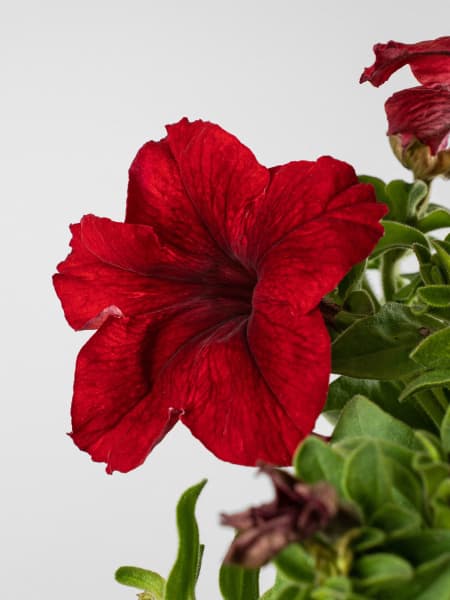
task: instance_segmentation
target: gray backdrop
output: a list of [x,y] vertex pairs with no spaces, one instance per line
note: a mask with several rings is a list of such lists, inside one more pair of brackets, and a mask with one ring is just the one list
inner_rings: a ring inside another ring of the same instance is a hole
[[[180,492],[205,476],[210,480],[198,504],[201,534],[207,548],[199,588],[199,600],[219,599],[216,577],[219,563],[233,532],[218,527],[218,512],[238,509],[271,496],[266,481],[254,477],[254,471],[218,462],[180,425],[159,445],[144,465],[128,475],[106,476],[104,468],[76,449],[67,435],[75,354],[90,334],[74,333],[65,322],[49,278],[68,251],[68,225],[89,212],[119,220],[123,217],[128,167],[137,149],[147,140],[161,138],[164,125],[185,116],[215,120],[250,146],[262,164],[271,165],[328,154],[353,162],[358,171],[392,178],[405,175],[388,150],[383,102],[393,90],[415,84],[406,69],[379,90],[357,84],[362,68],[372,63],[372,44],[390,39],[410,42],[449,34],[450,6],[449,2],[380,1],[206,0],[181,1],[120,0],[34,1],[3,1],[0,12],[1,273],[2,352],[0,441],[1,449],[1,525],[0,596],[9,600],[132,599],[135,592],[113,582],[113,571],[121,564],[136,564],[167,573],[175,553],[174,505]],[[445,187],[436,186],[434,199],[442,200]]]

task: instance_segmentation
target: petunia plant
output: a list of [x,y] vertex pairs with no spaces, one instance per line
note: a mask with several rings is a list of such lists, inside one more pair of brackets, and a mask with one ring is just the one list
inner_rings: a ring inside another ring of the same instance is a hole
[[[396,156],[411,173],[411,179],[387,182],[371,175],[357,175],[349,164],[328,156],[267,168],[238,139],[213,123],[185,119],[168,127],[164,139],[143,145],[131,166],[124,223],[88,214],[72,227],[71,253],[59,266],[53,282],[71,327],[96,331],[77,356],[72,410],[72,439],[96,461],[104,462],[109,473],[137,468],[179,420],[219,459],[259,468],[274,483],[274,501],[222,517],[222,522],[237,532],[218,576],[220,592],[224,600],[430,600],[450,600],[450,234],[450,211],[430,200],[433,178],[450,176],[450,36],[414,44],[391,43],[375,45],[375,64],[365,69],[360,79],[379,87],[398,69],[408,64],[421,86],[397,92],[386,103],[389,141]],[[194,600],[203,552],[195,516],[195,503],[204,485],[205,480],[184,492],[176,509],[180,549],[168,576],[137,567],[119,567],[117,581],[138,588],[140,600]],[[270,561],[276,568],[276,579],[270,590],[259,590],[259,570]],[[315,423],[321,413],[335,426],[330,439],[313,433]]]

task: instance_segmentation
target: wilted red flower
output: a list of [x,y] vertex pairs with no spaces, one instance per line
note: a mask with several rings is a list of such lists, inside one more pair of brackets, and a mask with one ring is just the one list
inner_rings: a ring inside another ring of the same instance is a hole
[[167,128],[167,138],[143,145],[131,167],[125,224],[89,215],[72,227],[72,253],[59,266],[53,281],[69,323],[76,329],[99,329],[78,354],[72,410],[73,438],[78,447],[89,452],[95,461],[107,461],[107,471],[128,471],[139,465],[179,418],[203,444],[223,460],[253,466],[258,459],[287,465],[296,446],[311,430],[325,400],[330,369],[330,341],[318,306],[323,295],[332,290],[349,269],[368,255],[383,232],[378,221],[386,209],[375,201],[372,186],[359,184],[351,166],[326,156],[315,162],[294,162],[270,169],[261,166],[247,148],[217,125],[185,119]]
[[223,562],[238,564],[247,568],[258,568],[265,564],[289,544],[307,539],[318,531],[325,529],[338,513],[339,507],[338,496],[334,487],[326,481],[321,481],[314,484],[306,484],[286,472],[265,465],[260,468],[269,476],[275,489],[275,498],[272,502],[232,515],[222,514],[222,524],[234,527],[239,533],[232,543]]
[[405,44],[391,41],[386,44],[375,44],[374,49],[376,59],[374,64],[364,70],[360,82],[370,81],[376,87],[380,86],[398,69],[408,64],[416,78],[422,85],[396,93],[388,99],[385,105],[389,126],[388,135],[400,134],[404,147],[408,145],[415,139],[430,147],[431,153],[435,154],[446,147],[450,130],[450,35],[433,40],[410,44]]

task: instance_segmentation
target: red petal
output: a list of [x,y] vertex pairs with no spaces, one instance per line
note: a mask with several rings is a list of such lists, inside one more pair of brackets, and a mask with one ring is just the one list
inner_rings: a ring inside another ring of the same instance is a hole
[[405,137],[405,143],[413,137],[429,146],[433,154],[445,148],[450,130],[450,88],[435,88],[416,87],[396,93],[388,99],[385,105],[389,125],[388,134],[400,134]]
[[386,44],[375,44],[374,49],[376,60],[372,66],[365,69],[361,77],[360,82],[370,81],[373,85],[377,87],[384,83],[393,73],[408,63],[419,82],[425,85],[442,84],[450,85],[450,35],[433,40],[424,41],[413,44],[407,44],[391,41]]
[[218,247],[210,236],[184,189],[177,164],[174,159],[167,142],[163,140],[159,142],[149,142],[142,147],[130,167],[126,219],[128,223],[150,225],[161,240],[188,254],[200,254],[214,256],[218,253]]
[[126,472],[140,465],[151,450],[174,425],[181,411],[160,397],[156,398],[150,392],[152,383],[149,376],[148,359],[151,346],[151,338],[148,334],[148,320],[113,319],[108,321],[87,343],[80,352],[77,362],[72,409],[73,440],[79,448],[90,453],[93,460],[107,462],[107,472],[117,470]]
[[373,202],[373,191],[371,186],[359,184],[339,195],[329,204],[329,208],[323,214],[292,231],[268,251],[260,266],[259,273],[258,292],[268,303],[271,299],[282,304],[287,299],[296,310],[303,314],[317,306],[323,296],[334,288],[351,267],[368,256],[383,233],[383,227],[377,222],[386,211],[386,206]]
[[179,167],[184,186],[189,197],[213,239],[226,253],[235,255],[245,260],[247,253],[247,224],[249,217],[256,207],[259,199],[264,192],[269,180],[268,170],[259,164],[249,149],[239,142],[239,140],[216,125],[201,121],[190,122],[184,119],[178,123],[168,127],[168,142]]
[[[309,323],[308,335],[314,335],[303,348],[299,342],[295,349],[290,345],[292,338],[286,342],[286,359],[289,365],[284,367],[281,375],[290,378],[280,390],[284,397],[278,397],[267,382],[264,371],[258,365],[247,338],[245,317],[235,317],[211,328],[184,345],[171,358],[155,383],[155,394],[179,398],[184,411],[181,419],[196,437],[219,458],[238,464],[255,465],[260,459],[276,464],[290,464],[293,453],[298,444],[311,430],[314,421],[325,399],[329,370],[329,339],[319,320],[307,316],[296,323]],[[254,323],[254,344],[278,344],[273,338],[279,333]],[[298,370],[305,366],[314,367],[310,361],[318,361],[314,369],[318,378],[311,387],[302,380],[303,373]],[[183,328],[182,319],[171,321],[172,331],[176,332],[179,324]],[[303,352],[306,347],[310,353],[308,359]],[[272,372],[269,367],[269,375],[273,381]],[[266,351],[261,347],[262,356]]]
[[251,230],[252,240],[251,246],[255,263],[260,260],[270,247],[277,243],[290,232],[310,221],[319,217],[328,209],[331,200],[358,182],[353,168],[348,164],[329,157],[321,157],[315,162],[302,161],[289,163],[271,170],[271,181],[265,196],[260,202]]
[[264,201],[259,210],[257,221],[253,229],[256,240],[254,244],[259,280],[258,288],[263,290],[267,299],[274,298],[283,301],[286,293],[302,314],[314,308],[325,294],[331,291],[352,266],[367,256],[383,233],[383,227],[377,222],[387,211],[385,206],[376,202],[372,186],[359,184],[353,169],[347,164],[328,157],[322,157],[315,163],[291,163],[276,170]]
[[310,433],[325,403],[331,367],[330,339],[319,310],[317,309],[306,315],[301,315],[290,302],[287,292],[282,302],[268,298],[257,287],[254,296],[254,310],[248,326],[248,338],[250,348],[269,388],[279,400],[292,421],[306,434]]
[[66,317],[71,326],[77,329],[96,329],[110,316],[135,315],[163,309],[186,301],[195,295],[198,287],[182,282],[147,277],[103,261],[87,249],[82,240],[80,223],[71,227],[73,236],[71,241],[72,253],[58,267],[59,273],[54,276],[54,285],[63,306]]

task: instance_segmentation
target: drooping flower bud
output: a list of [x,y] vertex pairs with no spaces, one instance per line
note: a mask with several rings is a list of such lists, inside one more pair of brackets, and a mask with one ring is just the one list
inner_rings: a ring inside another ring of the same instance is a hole
[[390,135],[389,139],[391,147],[395,155],[402,165],[413,172],[415,179],[420,179],[425,181],[429,181],[436,177],[442,176],[450,179],[450,149],[439,150],[436,154],[432,154],[429,146],[415,139],[405,145],[401,135]]

